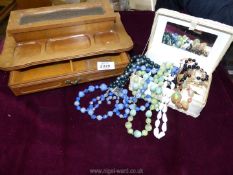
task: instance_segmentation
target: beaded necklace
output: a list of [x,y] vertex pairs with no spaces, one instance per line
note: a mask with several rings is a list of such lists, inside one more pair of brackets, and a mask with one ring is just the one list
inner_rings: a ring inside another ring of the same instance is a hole
[[[144,94],[148,87],[148,83],[149,83],[152,77],[149,76],[152,74],[158,73],[157,72],[158,69],[154,68],[147,68],[144,65],[137,69],[137,70],[133,75],[132,73],[130,80],[132,87],[131,86],[128,88],[132,90],[132,93],[137,99],[142,98],[146,98],[144,95]],[[140,131],[141,130],[134,130],[132,127],[132,122],[136,114],[136,112],[140,111],[144,111],[149,107],[151,108],[149,102],[147,102],[144,107],[143,105],[139,107],[136,106],[136,103],[132,104],[132,108],[129,115],[128,120],[125,124],[125,126],[129,134],[133,135],[135,138],[139,138],[142,136],[147,136],[148,134],[148,132],[152,131],[151,119],[152,113],[151,109],[148,109],[145,113],[146,117],[146,124],[144,130]],[[148,99],[146,100],[149,101]]]
[[[172,103],[174,103],[178,109],[182,109],[186,111],[187,111],[194,95],[194,93],[198,94],[198,93],[192,90],[190,86],[192,83],[197,85],[204,85],[204,82],[208,81],[209,77],[206,72],[202,69],[198,65],[195,59],[187,58],[189,59],[185,59],[184,63],[183,68],[180,73],[177,77],[177,86],[175,92],[172,94],[171,99]],[[184,100],[182,96],[183,96],[186,95],[187,100]]]
[[152,112],[151,110],[147,110],[145,114],[146,116],[146,122],[145,120],[146,124],[144,130],[141,131],[137,130],[133,130],[132,127],[132,122],[136,114],[136,112],[141,111],[139,110],[144,111],[149,107],[149,103],[145,103],[147,104],[144,106],[140,106],[142,107],[137,108],[135,104],[134,106],[135,107],[131,109],[130,114],[127,120],[128,120],[125,124],[126,129],[127,127],[128,134],[132,134],[135,138],[140,138],[142,136],[147,136],[148,134],[152,129],[151,120]]
[[[86,113],[93,119],[101,120],[106,119],[109,117],[111,117],[115,114],[121,118],[127,118],[129,113],[129,109],[127,109],[127,108],[131,102],[132,103],[136,102],[136,98],[134,97],[128,97],[127,93],[129,92],[125,89],[123,89],[128,80],[130,75],[141,65],[144,65],[150,68],[156,68],[160,66],[156,64],[148,58],[144,56],[134,56],[130,61],[130,63],[126,68],[123,74],[117,78],[114,82],[111,83],[109,87],[105,84],[101,84],[100,86],[96,85],[97,86],[90,86],[86,89],[82,91],[79,92],[75,102],[74,101],[74,106],[75,104],[77,110],[78,110],[82,113]],[[94,92],[94,91],[99,89],[105,93],[92,99],[89,103],[89,107],[81,107],[80,104],[80,100],[88,93]],[[105,101],[105,99],[110,106],[112,100],[115,104],[113,110],[108,111],[106,114],[102,115],[97,115],[93,112]],[[124,110],[124,114],[120,113]],[[122,100],[122,103],[120,103],[120,100]]]
[[[176,67],[171,64],[167,64],[165,67],[165,71],[166,70],[168,74],[164,79],[163,91],[160,106],[159,104],[159,108],[156,121],[155,122],[155,127],[153,133],[155,137],[159,139],[165,136],[165,134],[167,130],[167,120],[168,122],[167,113],[167,107],[170,100],[169,91],[168,87],[170,87],[171,90],[174,89],[175,85],[173,82],[176,76],[179,71],[179,68]],[[159,128],[159,127],[161,126],[161,132]]]
[[[160,138],[164,136],[167,129],[167,118],[166,114],[167,110],[167,105],[169,101],[169,97],[167,97],[167,93],[163,93],[163,89],[169,86],[173,88],[176,86],[172,82],[177,73],[178,73],[179,69],[175,67],[171,64],[167,63],[168,64],[162,64],[159,70],[148,70],[145,73],[145,69],[143,66],[142,69],[144,71],[139,71],[132,75],[130,79],[130,84],[129,88],[132,92],[137,98],[141,98],[150,103],[150,110],[146,110],[146,118],[147,116],[146,123],[147,123],[144,130],[142,131],[132,129],[132,123],[134,115],[129,117],[128,120],[125,125],[128,130],[128,133],[134,135],[134,137],[138,138],[142,136],[147,136],[148,132],[152,130],[151,121],[150,117],[152,116],[152,111],[157,109],[158,113],[157,118],[155,125],[154,134],[156,138]],[[162,116],[162,132],[159,132],[160,120]],[[158,100],[159,97],[162,100]]]

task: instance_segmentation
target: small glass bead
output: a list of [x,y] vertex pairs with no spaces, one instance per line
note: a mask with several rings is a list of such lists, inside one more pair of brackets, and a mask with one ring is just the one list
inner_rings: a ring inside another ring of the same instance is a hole
[[125,125],[126,128],[128,129],[132,128],[132,123],[130,122],[126,122]]
[[123,94],[127,95],[128,91],[129,90],[125,89],[121,92],[123,92]]
[[147,131],[151,131],[152,130],[152,126],[149,124],[148,123],[145,127],[145,128]]
[[130,104],[129,108],[131,109],[131,110],[135,108],[135,104]]
[[92,110],[88,110],[88,113],[89,115],[93,115],[94,111]]
[[151,100],[152,105],[153,104],[157,104],[158,102],[158,100],[154,98]]
[[100,115],[99,114],[96,118],[98,119],[96,120],[102,120],[102,116]]
[[153,92],[155,92],[156,88],[156,86],[154,82],[152,85],[151,83],[150,90]]
[[146,123],[149,124],[151,123],[151,118],[146,118]]
[[133,128],[132,130],[131,128],[127,130],[128,134],[133,134]]
[[136,114],[136,110],[132,109],[130,112],[130,114],[131,116],[135,116]]
[[130,113],[130,110],[129,109],[125,109],[125,113],[128,114]]
[[84,92],[82,91],[79,92],[79,97],[81,98],[85,96]]
[[141,70],[144,71],[146,70],[146,67],[145,66],[141,66]]
[[156,94],[160,95],[162,93],[162,89],[159,87],[157,87],[155,91],[156,91]]
[[80,111],[82,112],[80,113],[85,113],[86,112],[86,108],[82,107]]
[[107,86],[106,84],[101,84],[100,87],[101,91],[106,91],[108,87]]
[[112,111],[108,111],[107,115],[111,117],[112,115],[113,117],[113,112]]
[[124,115],[120,114],[119,116],[120,118],[124,118]]
[[151,112],[153,110],[155,110],[155,106],[153,105],[151,105],[150,108]]
[[95,87],[93,86],[89,86],[88,89],[90,92],[94,92],[95,91]]
[[79,101],[75,101],[74,105],[77,106],[81,105],[80,104],[80,102]]
[[133,121],[133,117],[131,116],[129,116],[128,119],[129,122],[132,122]]
[[142,132],[142,136],[147,136],[148,135],[148,131],[147,130],[143,130]]
[[124,105],[121,103],[117,105],[117,108],[120,110],[124,109]]
[[140,106],[140,109],[141,111],[145,111],[146,107],[145,109],[145,106]]

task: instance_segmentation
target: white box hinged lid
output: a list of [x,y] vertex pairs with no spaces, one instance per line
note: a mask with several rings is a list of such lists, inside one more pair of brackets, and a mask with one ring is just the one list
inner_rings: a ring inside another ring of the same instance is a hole
[[[233,40],[233,27],[214,21],[195,17],[170,10],[166,9],[159,9],[156,13],[153,24],[150,37],[147,51],[145,55],[155,62],[159,64],[166,62],[172,62],[179,67],[180,59],[185,58],[191,58],[196,59],[200,67],[204,69],[209,75],[213,73]],[[189,39],[189,43],[197,39],[202,43],[207,43],[207,46],[205,48],[205,53],[193,53],[192,51],[183,49],[173,45],[168,45],[168,43],[163,43],[163,37],[165,32],[172,34],[176,33],[178,35],[182,36],[186,35]]]

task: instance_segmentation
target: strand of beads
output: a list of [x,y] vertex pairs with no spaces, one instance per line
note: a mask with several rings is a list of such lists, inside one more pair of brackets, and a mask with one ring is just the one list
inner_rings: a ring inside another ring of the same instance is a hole
[[151,122],[152,112],[151,110],[147,110],[146,113],[146,122],[145,120],[146,124],[144,130],[140,131],[141,130],[134,130],[132,127],[132,122],[134,118],[135,117],[137,112],[141,110],[141,111],[145,111],[147,107],[148,108],[149,107],[149,103],[147,102],[145,106],[136,107],[136,105],[134,104],[130,111],[130,114],[127,120],[128,120],[125,124],[126,129],[127,127],[128,134],[130,134],[134,136],[135,138],[139,138],[143,136],[147,136],[148,134],[148,132],[152,131],[152,127]]
[[[163,72],[159,73],[162,75],[163,74],[165,75],[164,80],[163,86],[162,90],[163,89],[161,101],[158,112],[156,121],[155,122],[155,127],[153,132],[155,137],[159,139],[165,136],[165,134],[167,130],[167,124],[168,120],[167,115],[167,111],[168,107],[167,107],[170,100],[170,95],[169,91],[175,88],[175,84],[173,82],[176,76],[179,71],[179,69],[171,64],[164,64],[160,67],[162,67],[161,71]],[[160,131],[159,127],[162,126]],[[168,89],[168,85],[169,87],[171,89]]]
[[[151,119],[152,113],[150,105],[150,104],[148,101],[144,107],[143,105],[137,108],[136,103],[135,103],[131,105],[132,107],[130,111],[130,117],[129,115],[128,120],[125,124],[126,129],[127,127],[128,134],[130,134],[134,136],[135,138],[139,138],[142,136],[147,136],[148,134],[148,132],[152,131]],[[149,76],[156,74],[157,70],[156,68],[146,68],[143,64],[143,66],[137,68],[137,72],[134,73],[130,78],[130,84],[129,89],[133,90],[132,91],[132,94],[138,99],[142,98],[146,98],[144,95],[144,94],[148,87],[148,85],[153,78]],[[140,131],[141,130],[134,130],[132,127],[132,122],[135,116],[138,111],[145,111],[149,106],[150,108],[146,112],[146,122],[144,130]]]
[[[123,99],[123,103],[119,104],[115,104],[115,107],[114,112],[121,118],[127,118],[128,114],[129,116],[129,111],[128,107],[131,103],[135,103],[137,102],[137,98],[135,97],[128,97],[126,93],[124,95],[124,92],[122,97],[121,93],[127,90],[124,90],[123,88],[129,79],[130,76],[136,71],[142,67],[145,70],[157,69],[159,66],[160,65],[156,64],[148,58],[147,58],[144,56],[138,55],[140,56],[135,56],[131,58],[130,63],[126,68],[124,72],[121,76],[117,77],[115,81],[112,83],[110,85],[109,91],[110,91],[116,95],[117,97],[119,96]],[[124,114],[120,114],[122,113],[119,111],[123,111],[124,109]]]
[[[146,117],[149,113],[150,114],[152,115],[152,111],[155,110],[159,111],[156,124],[157,130],[156,128],[154,132],[157,138],[161,138],[164,133],[165,136],[167,118],[166,115],[167,109],[167,105],[169,101],[169,97],[165,98],[166,94],[166,92],[164,96],[163,91],[163,89],[169,85],[170,88],[174,88],[175,86],[173,82],[172,82],[177,73],[178,73],[179,69],[171,64],[162,64],[159,69],[145,70],[145,68],[143,67],[132,75],[130,79],[130,83],[129,88],[132,92],[132,94],[136,96],[137,98],[141,98],[148,102],[151,109],[146,112]],[[128,122],[126,123],[126,127],[131,127],[126,129],[128,129],[128,133],[132,134],[136,137],[146,136],[150,130],[153,128],[149,126],[151,121],[150,119],[146,119],[146,127],[143,131],[135,130],[135,131],[131,128],[132,126],[131,120],[132,121],[134,116],[130,116],[130,118],[128,118]],[[162,116],[163,114],[163,121],[164,123],[162,125],[163,133],[161,133],[160,133],[158,128],[160,124],[160,120]],[[163,100],[158,100],[160,96]]]
[[[171,101],[175,104],[178,109],[182,109],[186,111],[189,109],[189,105],[192,101],[193,95],[194,97],[194,92],[189,85],[185,88],[182,88],[182,90],[176,89],[175,94],[174,92],[172,96],[171,97]],[[186,92],[186,93],[183,92],[187,91]],[[183,99],[187,98],[186,99],[186,100]]]
[[[198,64],[195,59],[187,58],[189,59],[185,59],[184,63],[183,68],[180,73],[177,77],[177,86],[175,91],[172,95],[171,98],[172,104],[173,102],[178,109],[182,109],[186,111],[188,110],[191,102],[194,95],[194,92],[191,87],[190,84],[199,85],[203,85],[204,87],[204,82],[208,81],[208,77],[209,78],[206,72],[198,66]],[[184,100],[184,97],[186,97],[186,100]]]
[[[124,85],[126,84],[128,80],[130,75],[141,65],[145,65],[149,67],[160,67],[149,59],[144,56],[134,56],[130,61],[130,63],[126,68],[123,74],[116,79],[113,83],[112,82],[108,88],[106,84],[101,84],[100,86],[96,85],[97,86],[90,86],[86,89],[82,91],[79,92],[75,102],[74,101],[74,106],[75,104],[77,110],[78,110],[82,113],[86,113],[93,119],[101,120],[106,118],[111,117],[115,114],[119,116],[121,118],[127,118],[127,117],[129,113],[127,108],[131,102],[132,103],[133,103],[137,100],[133,97],[128,97],[127,92],[129,92],[125,89],[123,89]],[[89,105],[87,108],[80,105],[80,101],[87,93],[92,92],[99,89],[103,92],[106,91],[105,93],[92,99],[89,103]],[[95,115],[95,111],[106,99],[107,103],[108,104],[115,103],[114,106],[113,110],[108,111],[106,114],[100,115]],[[121,114],[121,110],[122,111],[126,112],[123,114]],[[122,100],[122,102],[119,101]]]
[[[124,104],[119,102],[121,98],[124,101],[131,101],[127,95],[127,90],[123,88],[126,83],[127,83],[128,79],[128,78],[133,71],[135,71],[136,67],[141,64],[145,64],[148,60],[143,57],[137,56],[132,58],[130,63],[126,68],[123,74],[120,76],[112,83],[110,85],[107,89],[106,93],[96,97],[92,99],[89,103],[88,111],[88,115],[93,119],[97,119],[100,120],[105,119],[114,115],[114,113],[121,118],[127,118],[128,113],[122,114],[119,112],[124,109],[126,107],[127,109],[128,104],[124,103]],[[103,115],[96,115],[94,114],[95,110],[106,100],[109,106],[112,102],[116,103],[114,105],[114,109],[110,111]]]
[[109,111],[105,114],[99,115],[101,114],[96,115],[95,112],[95,110],[99,108],[102,103],[106,100],[108,105],[110,105],[112,100],[115,100],[115,103],[118,104],[119,104],[119,97],[115,96],[112,92],[106,92],[106,93],[96,97],[97,98],[93,98],[89,103],[89,105],[87,109],[88,110],[88,114],[92,119],[96,119],[100,121],[101,120],[109,118],[107,117],[112,117],[114,113],[115,107],[114,109]]
[[124,71],[124,73],[120,76],[117,77],[115,81],[110,84],[110,88],[113,89],[114,89],[117,91],[122,91],[120,90],[116,90],[117,89],[123,88],[126,84],[128,82],[129,78],[133,72],[135,72],[139,67],[143,65],[147,68],[159,68],[159,65],[155,63],[148,58],[144,56],[139,55],[137,56],[133,56],[130,61],[130,62]]
[[80,104],[81,98],[84,98],[87,93],[91,93],[99,89],[103,92],[107,90],[108,89],[107,85],[103,83],[103,85],[102,83],[99,87],[98,85],[94,86],[91,85],[86,89],[82,91],[79,91],[78,96],[77,96],[75,101],[74,104],[76,107],[76,109],[82,113],[86,113],[86,112],[88,113],[89,112],[86,107],[82,107]]

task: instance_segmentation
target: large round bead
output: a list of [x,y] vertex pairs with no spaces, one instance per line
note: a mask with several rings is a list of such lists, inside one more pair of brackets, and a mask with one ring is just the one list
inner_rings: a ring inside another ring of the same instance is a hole
[[182,106],[183,110],[187,111],[189,107],[189,103],[186,101],[181,101]]
[[130,114],[131,116],[135,116],[136,114],[136,110],[132,109],[130,112]]
[[146,118],[146,123],[149,124],[151,123],[151,118]]
[[131,116],[129,116],[128,119],[129,122],[133,121],[133,117]]
[[126,128],[128,129],[132,128],[132,123],[130,122],[126,122],[125,125]]
[[151,118],[152,116],[152,111],[148,110],[146,113],[146,117]]
[[141,131],[137,130],[135,130],[133,134],[135,136],[133,137],[140,138],[142,135]]
[[151,131],[152,130],[152,126],[149,124],[148,123],[145,127],[145,128],[147,131]]
[[78,95],[80,98],[84,97],[85,95],[86,94],[82,91],[80,91]]
[[151,100],[152,105],[153,104],[157,104],[158,102],[158,100],[154,98]]
[[148,135],[148,131],[147,130],[143,130],[142,132],[142,136],[147,136]]
[[171,97],[171,101],[176,104],[178,101],[179,103],[182,97],[180,93],[178,92],[174,92],[176,93],[173,93]]
[[153,93],[154,92],[156,91],[156,87],[157,87],[155,83],[152,83],[150,87],[150,89]]
[[151,111],[155,110],[155,105],[151,104],[153,105],[150,105],[150,109]]
[[102,91],[106,91],[108,89],[107,85],[103,83],[103,84],[100,85],[101,92]]
[[133,134],[133,132],[134,132],[132,128],[131,128],[127,130],[128,134]]

